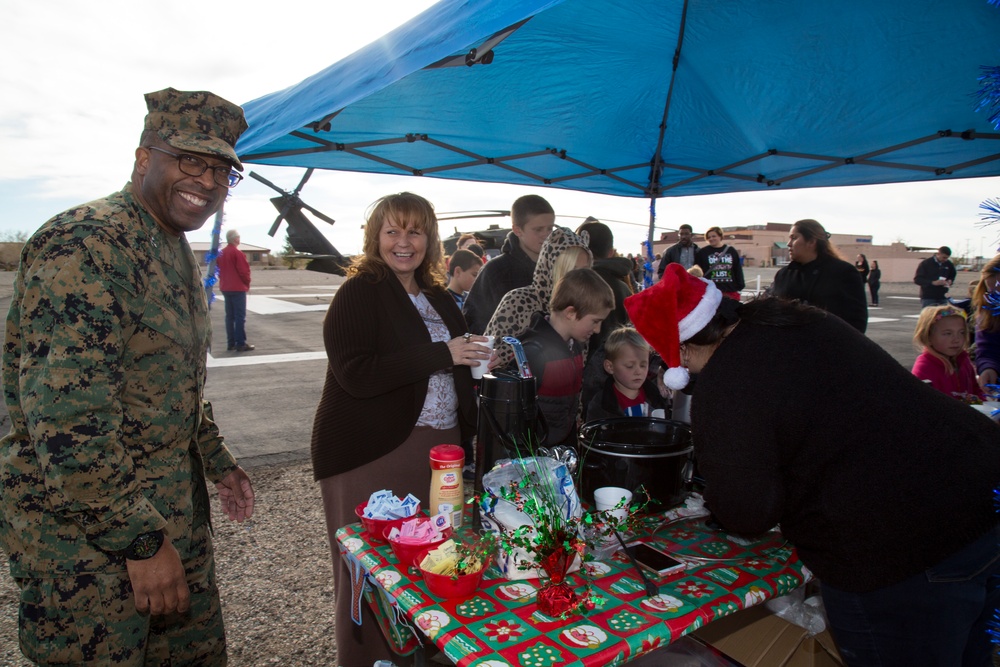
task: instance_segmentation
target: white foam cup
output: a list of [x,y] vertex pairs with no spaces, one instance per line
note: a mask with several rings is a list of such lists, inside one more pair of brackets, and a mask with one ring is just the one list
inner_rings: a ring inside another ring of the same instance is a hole
[[[484,360],[479,360],[478,365],[470,367],[473,379],[481,379],[487,370],[489,359]],[[492,352],[495,342],[495,336],[485,336],[488,341],[476,341],[478,345],[488,348]]]
[[[598,511],[604,511],[611,510],[609,514],[613,517],[620,521],[624,520],[628,514],[628,504],[632,501],[633,493],[627,489],[619,487],[601,487],[594,490],[594,498],[596,507]],[[625,499],[620,508],[615,509],[622,500],[623,497]]]

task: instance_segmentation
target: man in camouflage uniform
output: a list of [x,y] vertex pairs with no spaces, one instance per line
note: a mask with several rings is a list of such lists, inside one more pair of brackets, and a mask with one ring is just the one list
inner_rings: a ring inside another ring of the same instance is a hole
[[211,93],[165,90],[146,95],[148,110],[131,180],[122,191],[64,212],[43,225],[26,244],[21,256],[3,347],[3,386],[13,430],[0,443],[0,542],[9,557],[10,571],[20,588],[19,639],[24,656],[42,665],[223,665],[226,649],[209,528],[207,479],[216,483],[225,514],[240,521],[253,513],[253,491],[248,477],[234,460],[212,420],[211,407],[202,397],[210,332],[206,302],[197,264],[183,233],[197,229],[221,207],[242,166],[232,146],[247,126],[240,108]]

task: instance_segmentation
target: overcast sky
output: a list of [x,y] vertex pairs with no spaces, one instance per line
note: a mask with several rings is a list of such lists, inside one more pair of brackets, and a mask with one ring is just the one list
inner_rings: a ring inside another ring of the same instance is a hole
[[[0,199],[4,206],[0,233],[30,232],[60,210],[119,190],[128,179],[145,111],[143,94],[167,87],[209,90],[240,104],[295,83],[375,40],[434,3],[429,0],[398,0],[305,2],[293,0],[254,6],[236,3],[46,0],[5,3],[0,39]],[[712,225],[733,226],[816,218],[831,232],[873,235],[878,245],[900,240],[915,246],[951,245],[956,254],[993,254],[997,249],[1000,226],[981,228],[979,203],[1000,195],[1000,177],[929,183],[796,190],[662,199],[656,203],[658,226],[669,230],[686,221],[699,232]],[[566,191],[419,178],[316,171],[301,194],[305,201],[338,221],[332,228],[319,223],[336,247],[345,254],[359,251],[364,208],[389,191],[412,190],[430,199],[439,212],[508,208],[516,197],[533,192],[548,198],[565,224],[574,227],[588,214],[610,222],[621,253],[638,252],[649,221],[649,201]],[[284,227],[274,239],[266,235],[276,213],[267,199],[275,193],[249,178],[235,189],[226,209],[226,226],[239,228],[243,242],[279,250],[284,244]],[[247,165],[287,190],[294,189],[305,170]],[[462,232],[482,228],[490,221],[457,222]],[[189,239],[210,241],[211,222]],[[454,231],[455,223],[442,224],[442,237]]]

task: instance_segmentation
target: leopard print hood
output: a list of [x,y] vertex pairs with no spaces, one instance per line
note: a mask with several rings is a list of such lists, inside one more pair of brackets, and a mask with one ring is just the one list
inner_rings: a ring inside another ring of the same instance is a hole
[[[566,227],[555,227],[542,246],[533,276],[532,282],[529,286],[514,289],[504,295],[483,334],[500,337],[505,336],[517,336],[528,328],[533,314],[537,312],[549,313],[549,303],[554,288],[553,273],[555,261],[568,247],[578,246],[584,248],[592,260],[592,254],[588,248],[589,236],[586,232],[578,235]],[[512,356],[508,345],[495,345],[502,361]]]
[[538,296],[542,298],[545,304],[544,312],[548,313],[548,305],[554,286],[553,276],[555,261],[569,247],[578,246],[586,249],[592,264],[593,256],[589,249],[589,235],[585,231],[579,235],[567,228],[556,226],[542,246],[533,276],[531,287],[538,291]]

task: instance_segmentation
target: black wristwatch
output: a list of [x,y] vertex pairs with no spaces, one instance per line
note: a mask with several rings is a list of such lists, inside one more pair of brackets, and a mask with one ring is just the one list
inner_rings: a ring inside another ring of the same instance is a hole
[[162,545],[164,540],[164,535],[162,531],[155,531],[139,535],[123,552],[126,559],[131,560],[145,560],[154,556],[158,551]]

